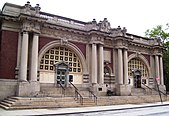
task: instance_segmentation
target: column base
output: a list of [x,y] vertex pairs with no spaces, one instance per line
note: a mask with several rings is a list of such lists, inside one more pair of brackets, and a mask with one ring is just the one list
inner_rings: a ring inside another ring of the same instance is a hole
[[130,96],[131,94],[131,86],[127,84],[128,85],[124,85],[118,84],[115,86],[116,90],[116,95],[123,96]]
[[159,85],[159,90],[164,93],[166,93],[166,86],[164,85]]
[[17,91],[16,95],[19,96],[23,97],[34,96],[38,94],[40,90],[40,83],[38,82],[18,82],[17,89]]
[[98,96],[105,96],[107,92],[107,88],[105,84],[92,84],[92,88],[91,88],[94,93]]

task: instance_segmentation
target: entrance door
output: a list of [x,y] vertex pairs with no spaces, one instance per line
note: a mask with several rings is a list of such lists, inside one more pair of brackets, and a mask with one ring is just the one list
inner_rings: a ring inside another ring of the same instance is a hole
[[66,63],[62,62],[61,62],[56,64],[56,69],[55,67],[56,71],[55,69],[56,73],[56,80],[57,86],[63,85],[61,86],[65,87],[67,86],[67,84],[68,80],[67,82],[68,78],[68,72],[69,74],[68,69],[68,65]]
[[133,72],[134,83],[134,87],[137,88],[141,88],[141,71],[139,69],[135,69]]
[[66,72],[67,70],[62,69],[58,69],[57,72],[57,85],[61,85],[60,84],[64,87],[65,87],[67,83],[66,84],[67,80],[67,76]]
[[134,84],[135,88],[141,88],[141,76],[140,75],[136,75],[134,78]]

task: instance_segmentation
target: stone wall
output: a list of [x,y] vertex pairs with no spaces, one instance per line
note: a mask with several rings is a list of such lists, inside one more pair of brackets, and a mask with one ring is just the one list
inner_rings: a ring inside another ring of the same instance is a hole
[[17,80],[4,79],[0,79],[0,100],[2,100],[7,97],[14,96],[16,95],[17,84]]

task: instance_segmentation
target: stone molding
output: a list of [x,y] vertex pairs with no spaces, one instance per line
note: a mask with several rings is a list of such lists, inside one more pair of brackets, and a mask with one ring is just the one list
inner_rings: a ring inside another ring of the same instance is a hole
[[88,39],[85,35],[79,34],[74,33],[61,30],[57,30],[45,28],[42,28],[41,32],[41,36],[42,35],[50,37],[58,38],[63,39],[64,38],[68,40],[69,41],[75,41],[84,43],[88,43]]

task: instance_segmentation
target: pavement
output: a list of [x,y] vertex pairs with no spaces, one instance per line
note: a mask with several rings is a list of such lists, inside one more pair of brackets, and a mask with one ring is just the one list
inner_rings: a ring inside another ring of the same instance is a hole
[[165,106],[169,106],[169,101],[165,102],[162,103],[160,102],[155,103],[141,104],[132,104],[118,105],[104,106],[88,107],[84,107],[68,108],[58,108],[42,109],[34,109],[18,110],[5,110],[1,108],[0,109],[0,116],[31,116],[42,115],[46,116],[51,115],[63,115],[83,113],[101,112],[108,111],[114,111],[130,109],[144,108],[149,107]]

